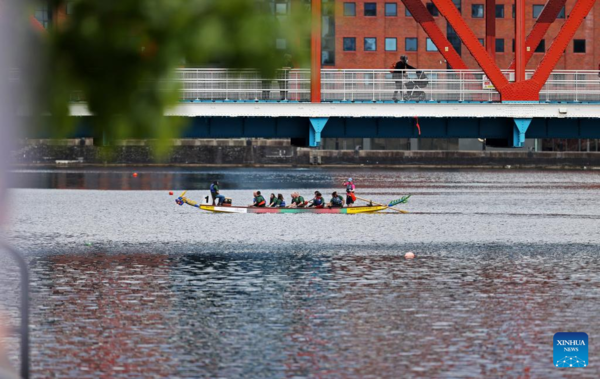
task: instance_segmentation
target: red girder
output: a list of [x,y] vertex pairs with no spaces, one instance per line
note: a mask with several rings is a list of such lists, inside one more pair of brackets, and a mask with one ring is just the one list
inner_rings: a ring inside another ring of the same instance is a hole
[[322,44],[321,37],[322,27],[321,0],[312,0],[312,17],[311,50],[311,103],[321,103],[321,66],[322,52],[321,54]]
[[468,68],[460,56],[444,35],[435,22],[435,21],[431,14],[420,0],[402,0],[402,1],[417,23],[420,24],[423,29],[438,49],[439,51],[447,62],[453,69],[460,70]]
[[447,20],[457,33],[463,43],[471,53],[475,59],[497,90],[501,92],[503,88],[509,85],[509,83],[495,63],[492,57],[489,56],[484,46],[480,43],[475,35],[464,20],[454,4],[451,0],[432,0],[438,9]]
[[583,20],[593,7],[595,0],[578,0],[568,18],[545,55],[532,78],[527,80],[509,83],[493,60],[487,53],[484,47],[480,44],[475,35],[464,20],[451,0],[433,0],[434,4],[455,30],[463,42],[500,94],[503,101],[538,101],[540,91],[572,38]]
[[30,23],[33,27],[35,29],[40,32],[45,33],[46,31],[46,30],[42,24],[33,16],[30,16],[29,19]]
[[[525,66],[527,64],[533,55],[537,47],[543,38],[550,26],[556,19],[562,8],[565,6],[566,0],[548,0],[543,10],[536,21],[533,28],[526,39],[525,46],[530,47],[529,51],[525,51]],[[510,70],[515,68],[515,63],[514,59],[510,66]]]
[[578,0],[570,13],[568,18],[540,63],[531,80],[538,83],[540,90],[547,80],[565,50],[581,24],[584,18],[588,15],[596,0]]
[[516,0],[515,3],[515,70],[515,82],[521,82],[525,81],[525,32],[525,0]]

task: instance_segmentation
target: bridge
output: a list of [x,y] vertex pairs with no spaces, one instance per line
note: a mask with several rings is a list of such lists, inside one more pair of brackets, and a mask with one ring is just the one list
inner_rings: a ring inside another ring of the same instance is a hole
[[[185,138],[292,138],[296,143],[311,146],[318,146],[322,138],[485,138],[507,146],[521,147],[526,138],[600,138],[600,71],[553,71],[539,93],[539,101],[501,101],[501,95],[482,70],[409,70],[393,72],[389,70],[321,70],[319,101],[314,103],[310,70],[280,70],[274,78],[262,78],[257,72],[249,70],[204,69],[178,69],[173,79],[181,85],[180,104],[168,111],[166,116],[190,118]],[[74,102],[70,112],[75,116],[90,116],[84,102]],[[515,74],[513,70],[504,70],[503,74],[508,82],[514,82]],[[525,71],[526,78],[532,78],[534,71]]]
[[[386,70],[334,70],[322,68],[322,1],[311,0],[312,25],[310,70],[281,70],[275,79],[262,78],[251,70],[234,71],[225,69],[179,69],[173,79],[181,83],[181,103],[166,113],[171,117],[187,117],[189,122],[185,138],[291,138],[296,145],[318,146],[322,138],[485,138],[491,145],[521,147],[526,138],[600,138],[600,71],[555,71],[555,66],[596,1],[592,0],[577,0],[534,72],[525,68],[536,48],[565,5],[566,0],[548,0],[529,34],[525,33],[525,0],[515,0],[515,34],[514,60],[507,71],[500,69],[495,60],[495,0],[486,0],[485,47],[476,37],[452,0],[433,0],[434,5],[452,28],[482,70],[470,70],[441,30],[423,3],[418,0],[401,0],[452,70],[431,70],[390,72]],[[90,115],[84,104],[72,104],[72,115]]]

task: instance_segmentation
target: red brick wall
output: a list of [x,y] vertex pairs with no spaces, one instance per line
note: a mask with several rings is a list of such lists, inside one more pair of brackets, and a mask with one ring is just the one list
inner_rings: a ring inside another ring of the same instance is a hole
[[[398,59],[400,55],[407,55],[411,64],[421,68],[434,69],[444,69],[446,65],[440,53],[426,51],[426,34],[413,18],[405,16],[405,7],[401,1],[383,0],[356,0],[356,17],[344,17],[343,12],[344,0],[336,0],[336,68],[387,68]],[[570,42],[566,52],[557,64],[556,69],[597,69],[600,62],[600,52],[596,50],[596,41],[600,36],[600,23],[595,23],[595,15],[600,15],[600,2],[597,2],[576,33],[575,39],[586,39],[586,53],[573,53],[573,41]],[[514,57],[512,50],[512,41],[514,37],[514,20],[512,16],[512,0],[496,0],[497,4],[503,4],[505,8],[505,18],[496,20],[496,37],[505,39],[505,53],[496,53],[495,57],[500,68],[508,68]],[[485,0],[462,0],[462,14],[478,38],[485,38],[485,18],[471,18],[471,4],[485,4]],[[546,0],[528,0],[526,6],[526,29],[528,34],[536,21],[532,17],[533,4],[545,5]],[[556,20],[545,35],[545,45],[547,50],[567,18]],[[364,17],[364,2],[377,2],[377,17]],[[356,37],[356,52],[343,52],[343,37]],[[377,37],[377,52],[364,51],[364,37]],[[405,52],[405,37],[418,38],[418,52]],[[480,68],[463,44],[462,49],[462,57],[469,68]],[[398,10],[396,17],[385,17],[385,2],[396,2]],[[385,51],[385,37],[397,37],[397,51],[392,52]],[[528,65],[527,69],[536,69],[545,53],[535,53]],[[445,35],[447,22],[440,15],[435,20]],[[570,13],[577,0],[567,0],[566,15]]]

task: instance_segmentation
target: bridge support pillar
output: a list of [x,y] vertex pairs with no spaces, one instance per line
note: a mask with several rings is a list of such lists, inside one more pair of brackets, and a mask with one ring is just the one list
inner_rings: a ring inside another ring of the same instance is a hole
[[320,145],[321,139],[321,133],[325,126],[328,121],[328,118],[310,118],[310,122],[311,126],[309,132],[309,147],[316,147]]
[[513,147],[523,147],[525,140],[525,134],[532,121],[532,118],[514,118],[513,137]]

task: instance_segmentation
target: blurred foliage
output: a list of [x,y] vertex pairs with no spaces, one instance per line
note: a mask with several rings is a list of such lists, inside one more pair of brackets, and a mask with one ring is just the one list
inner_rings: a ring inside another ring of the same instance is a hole
[[[48,31],[48,61],[42,64],[47,69],[44,96],[49,101],[48,108],[53,117],[55,135],[65,136],[73,131],[73,118],[68,117],[68,105],[74,94],[84,100],[95,117],[91,118],[96,135],[108,134],[111,139],[128,138],[156,138],[163,141],[177,136],[181,129],[175,118],[163,117],[164,110],[178,102],[178,85],[172,80],[174,69],[181,66],[198,67],[256,68],[268,77],[282,66],[285,53],[291,54],[297,67],[308,63],[310,28],[308,9],[301,4],[281,20],[272,13],[270,1],[244,0],[80,0],[72,3],[72,11],[64,22],[59,21]],[[288,49],[284,51],[275,49],[276,38],[285,38],[288,42]],[[60,9],[66,4],[65,0],[51,0],[51,8]]]

